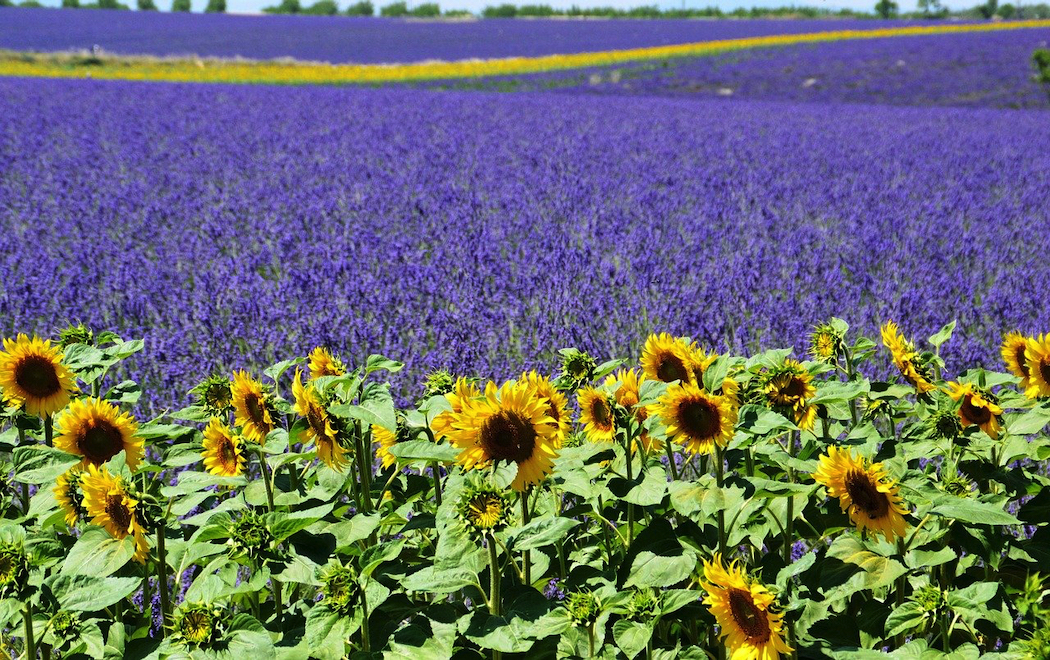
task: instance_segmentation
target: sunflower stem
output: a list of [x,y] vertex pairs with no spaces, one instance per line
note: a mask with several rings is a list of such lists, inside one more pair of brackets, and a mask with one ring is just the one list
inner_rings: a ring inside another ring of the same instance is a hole
[[431,464],[432,475],[434,483],[435,501],[437,506],[442,506],[442,489],[440,469],[439,465],[437,461],[433,461]]
[[272,581],[272,589],[274,598],[275,618],[275,623],[278,629],[282,628],[283,609],[282,594],[282,583],[275,578]]
[[162,618],[161,635],[162,639],[166,634],[166,630],[169,622],[170,608],[170,598],[168,589],[166,551],[165,544],[165,525],[162,524],[157,526],[157,563],[158,583]]
[[[633,487],[633,455],[631,451],[631,440],[628,433],[625,449],[626,453],[626,468],[628,487]],[[628,546],[633,545],[635,512],[633,503],[627,502],[628,541]]]
[[275,508],[272,479],[272,475],[264,454],[261,447],[257,447],[257,455],[259,460],[265,489],[269,510],[272,514]]
[[31,602],[27,602],[25,606],[24,617],[25,643],[26,657],[31,660],[36,659],[36,648],[34,636],[33,621],[33,611]]
[[370,653],[370,629],[368,620],[370,613],[368,609],[366,584],[362,584],[360,591],[362,615],[361,632],[362,650],[366,653]]
[[[716,441],[715,446],[715,470],[716,482],[719,492],[722,492],[724,481],[724,470],[722,449]],[[719,542],[719,550],[723,557],[726,555],[726,540],[725,517],[724,508],[719,508],[717,515]]]
[[366,443],[360,421],[355,424],[356,444],[359,456],[358,465],[360,471],[361,483],[361,490],[366,514],[372,511],[371,490],[371,482],[372,462],[371,443]]
[[44,430],[44,437],[46,446],[50,447],[53,443],[53,416],[49,414],[44,416],[43,420]]
[[[895,597],[896,607],[899,608],[904,604],[905,598],[904,592],[906,583],[904,574],[896,579],[895,590]],[[901,563],[905,564],[904,556],[907,550],[905,542],[903,538],[897,538],[897,545]],[[897,635],[895,639],[896,648],[899,649],[904,645],[905,639],[903,631]]]
[[[846,364],[847,382],[852,382],[855,378],[855,368],[853,364],[853,359],[852,352],[847,345],[844,349],[844,356]],[[858,418],[855,400],[850,399],[848,403],[852,422],[852,427],[856,427],[858,423]]]
[[588,629],[589,655],[588,657],[593,658],[595,654],[595,641],[594,624],[592,623],[588,625]]
[[672,478],[673,481],[677,481],[679,477],[677,468],[670,440],[664,442],[664,445]]
[[501,616],[500,575],[498,560],[498,550],[494,539],[491,534],[487,534],[486,544],[488,548],[490,567],[490,586],[489,609],[491,615],[496,617]]
[[[522,558],[524,581],[526,586],[532,585],[531,574],[531,554],[530,550],[524,550]],[[531,488],[527,488],[521,495],[520,499],[522,512],[523,526],[528,525],[531,519],[528,501]]]
[[[794,522],[794,495],[790,495],[787,499],[786,506],[786,517],[784,531],[783,559],[786,565],[791,563],[791,552],[793,544]],[[791,458],[796,457],[796,445],[800,443],[800,431],[794,432],[788,434],[788,453]],[[789,483],[795,483],[795,475],[794,468],[789,465],[787,475]]]

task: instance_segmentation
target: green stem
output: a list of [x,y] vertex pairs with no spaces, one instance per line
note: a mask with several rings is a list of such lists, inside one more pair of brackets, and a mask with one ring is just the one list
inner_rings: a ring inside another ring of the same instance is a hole
[[[896,579],[895,590],[895,597],[896,607],[899,608],[904,604],[905,596],[905,586],[906,584],[905,575],[902,575]],[[905,562],[904,556],[906,552],[906,546],[903,538],[897,538],[897,545],[901,563],[904,564]],[[895,642],[897,650],[904,645],[904,633],[901,633],[896,636]]]
[[[783,551],[783,559],[786,564],[790,564],[791,558],[791,551],[793,543],[794,511],[794,495],[790,495],[787,499],[786,506],[786,515]],[[794,432],[788,434],[788,453],[790,457],[794,458],[796,454],[796,445],[800,440],[800,432]],[[794,468],[789,465],[787,474],[789,483],[795,483],[795,475]]]
[[282,583],[275,578],[272,578],[272,586],[275,608],[275,622],[278,629],[282,628],[283,609],[282,594]]
[[257,448],[257,455],[259,459],[269,509],[270,513],[275,510],[272,477],[270,469],[266,460],[265,455],[261,448]]
[[369,619],[370,613],[368,607],[366,592],[366,584],[361,584],[361,599],[362,617],[361,632],[362,650],[367,653],[370,653],[370,634]]
[[34,637],[33,622],[33,611],[31,602],[27,602],[24,611],[25,641],[26,657],[30,660],[36,659],[36,646]]
[[593,658],[595,655],[595,641],[594,624],[592,623],[588,625],[589,656],[587,657]]
[[599,519],[599,523],[602,528],[607,557],[607,561],[605,567],[607,571],[612,563],[611,550],[611,540],[609,535],[608,526],[604,523],[606,522],[603,515],[604,507],[601,495],[599,495],[598,498],[599,511],[596,512]]
[[[498,559],[498,551],[494,537],[487,533],[486,544],[488,546],[490,578],[490,590],[488,608],[491,615],[497,617],[501,616],[500,574]],[[493,650],[493,659],[498,660],[502,657],[500,651]]]
[[[523,526],[528,525],[531,517],[528,502],[531,488],[523,491],[520,498],[521,504],[523,522]],[[528,586],[532,584],[531,575],[531,554],[530,550],[524,550],[522,559],[525,584]]]
[[45,445],[50,447],[53,443],[53,418],[50,414],[43,417]]
[[167,568],[165,540],[165,532],[166,528],[163,524],[157,526],[157,562],[158,582],[162,617],[161,636],[164,638],[169,621],[171,608],[170,603],[170,597],[168,589]]
[[[723,492],[724,476],[723,455],[721,447],[715,442],[715,459],[714,457],[716,482],[719,492]],[[719,551],[724,558],[726,554],[726,542],[725,513],[723,508],[719,508],[717,515],[719,542]]]
[[666,440],[664,444],[669,466],[673,481],[677,481],[679,477],[670,440]]
[[434,484],[435,500],[437,506],[441,506],[442,502],[442,488],[440,471],[440,467],[438,462],[435,461],[431,463],[431,467]]
[[358,464],[360,472],[362,494],[366,513],[372,512],[371,489],[372,463],[371,443],[366,443],[364,437],[365,433],[359,421],[355,425],[356,446],[357,445],[359,457]]
[[[844,352],[845,362],[846,360],[847,381],[852,382],[855,377],[855,372],[853,362],[853,358],[851,350],[847,347]],[[858,415],[855,400],[851,399],[848,403],[853,427],[856,427],[858,423]]]
[[[631,441],[628,434],[626,445],[626,470],[627,474],[628,488],[633,487],[633,456],[630,445]],[[627,536],[629,545],[633,545],[635,512],[633,503],[627,502],[628,532]]]

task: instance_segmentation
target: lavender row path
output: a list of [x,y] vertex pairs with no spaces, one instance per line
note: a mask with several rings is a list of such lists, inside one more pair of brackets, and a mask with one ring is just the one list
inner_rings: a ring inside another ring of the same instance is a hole
[[629,20],[500,19],[448,21],[306,16],[250,16],[141,12],[58,11],[50,9],[0,8],[0,48],[39,51],[87,50],[95,46],[116,54],[187,55],[265,59],[288,57],[311,61],[373,63],[550,55],[677,44],[709,40],[852,29],[867,29],[920,23],[853,20]]
[[718,98],[799,101],[819,103],[881,103],[897,105],[951,105],[955,106],[1050,109],[1047,91],[1037,83],[1032,58],[1033,50],[1050,46],[1050,29],[1031,29],[1006,32],[926,35],[919,37],[844,41],[735,52],[712,57],[672,60],[664,64],[648,64],[571,74],[535,76],[522,82],[529,86],[549,86],[553,81],[570,90],[613,94],[658,95],[697,98]]
[[950,365],[995,365],[1002,331],[1050,329],[1050,232],[1050,141],[1045,112],[738,102],[731,113],[719,101],[542,94],[503,95],[397,89],[285,88],[4,79],[0,85],[0,231],[8,248],[0,256],[0,332],[48,332],[69,319],[146,338],[149,348],[132,373],[179,405],[187,388],[211,370],[257,367],[324,343],[352,360],[377,351],[408,361],[399,383],[407,389],[427,369],[442,366],[502,379],[529,367],[553,368],[553,349],[574,344],[599,356],[636,354],[647,332],[660,329],[738,351],[802,344],[811,324],[836,314],[871,334],[882,319],[898,319],[909,336],[924,337],[955,317],[961,329],[944,351]]

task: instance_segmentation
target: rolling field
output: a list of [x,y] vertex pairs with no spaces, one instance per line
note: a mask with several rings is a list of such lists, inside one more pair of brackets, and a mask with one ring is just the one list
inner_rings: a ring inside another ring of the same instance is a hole
[[263,364],[317,342],[357,357],[371,351],[412,358],[400,381],[410,386],[428,369],[439,366],[494,375],[525,367],[551,368],[555,348],[574,344],[604,357],[637,352],[641,337],[654,328],[689,334],[704,344],[741,350],[801,343],[812,324],[847,307],[853,324],[871,331],[883,318],[905,318],[916,333],[932,332],[954,317],[965,338],[946,353],[951,365],[994,360],[1003,329],[1045,327],[1050,235],[1050,147],[1045,113],[741,102],[705,101],[552,95],[488,95],[418,91],[206,86],[4,79],[1,111],[7,118],[0,142],[0,226],[21,248],[5,253],[0,304],[3,330],[50,327],[69,318],[143,337],[154,350],[135,375],[163,387],[173,403],[208,371]]

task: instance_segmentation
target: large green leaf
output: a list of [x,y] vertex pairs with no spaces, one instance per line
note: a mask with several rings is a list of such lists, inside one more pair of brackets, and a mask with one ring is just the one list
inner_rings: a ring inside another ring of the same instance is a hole
[[529,549],[541,548],[557,543],[564,539],[569,530],[579,525],[579,521],[561,517],[543,517],[532,521],[528,524],[511,533],[508,539],[508,546],[515,550],[521,551]]
[[653,628],[651,624],[638,622],[625,619],[620,619],[613,624],[613,638],[616,644],[627,658],[635,658],[644,651],[653,633]]
[[403,462],[419,461],[447,463],[455,462],[461,452],[456,448],[446,444],[439,444],[426,440],[411,440],[393,445],[388,452]]
[[752,404],[746,404],[740,408],[738,419],[738,428],[756,435],[764,435],[776,431],[786,431],[797,430],[797,426],[785,417],[765,407]]
[[[827,551],[827,557],[822,568],[822,581],[833,584],[838,595],[847,596],[860,590],[872,590],[890,586],[899,577],[907,572],[906,567],[896,560],[871,552],[854,534],[844,534],[837,537]],[[839,564],[834,564],[831,560],[838,560]]]
[[69,454],[54,448],[41,444],[36,445],[24,445],[15,448],[13,452],[13,461],[15,473],[14,480],[19,482],[31,484],[39,484],[52,482],[65,471],[80,461],[80,457]]
[[130,536],[120,540],[112,538],[106,530],[100,527],[89,526],[73,546],[61,566],[60,573],[67,575],[83,575],[99,577],[106,577],[120,569],[131,560],[135,552],[134,538]]
[[142,586],[141,578],[125,577],[106,577],[102,578],[89,575],[58,574],[50,582],[50,588],[63,609],[82,612],[99,611],[125,598]]
[[479,578],[477,574],[470,570],[462,568],[438,568],[431,566],[422,569],[405,577],[400,584],[407,591],[440,594],[452,593],[470,586],[479,584]]
[[1004,510],[1003,506],[979,501],[974,499],[945,496],[934,502],[935,506],[928,512],[931,514],[951,518],[961,522],[973,524],[1002,525],[1021,524],[1019,520],[1013,515]]

